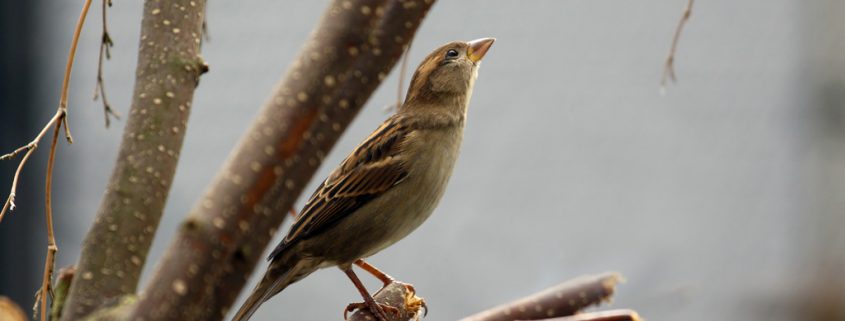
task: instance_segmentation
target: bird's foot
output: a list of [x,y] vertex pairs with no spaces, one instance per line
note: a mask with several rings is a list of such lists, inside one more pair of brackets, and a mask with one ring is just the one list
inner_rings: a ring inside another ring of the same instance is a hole
[[387,316],[386,311],[388,311],[393,314],[398,318],[400,315],[400,310],[394,307],[384,304],[373,302],[370,304],[367,302],[360,302],[356,303],[352,303],[348,304],[344,311],[344,320],[348,320],[348,313],[356,310],[365,308],[369,309],[370,313],[374,315],[379,321],[390,321]]
[[415,311],[415,315],[420,309],[424,309],[423,317],[427,316],[428,308],[423,298],[416,296],[416,291],[413,285],[405,283],[399,283],[406,288],[404,302],[407,311]]

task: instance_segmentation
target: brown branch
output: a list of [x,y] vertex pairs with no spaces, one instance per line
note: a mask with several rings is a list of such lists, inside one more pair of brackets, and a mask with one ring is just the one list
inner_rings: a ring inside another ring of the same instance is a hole
[[608,300],[614,292],[616,285],[623,279],[618,273],[606,273],[599,275],[583,276],[563,283],[540,292],[481,312],[465,318],[460,321],[504,321],[545,319],[572,315],[589,306]]
[[70,49],[68,55],[61,91],[59,105],[56,112],[32,141],[10,153],[0,156],[0,160],[10,159],[23,152],[26,151],[15,172],[9,196],[8,196],[0,213],[0,223],[8,211],[13,211],[15,207],[14,199],[15,199],[18,181],[23,168],[31,155],[37,148],[38,144],[51,126],[60,123],[65,127],[65,135],[68,142],[72,144],[72,137],[67,122],[68,91],[72,68],[79,39],[84,22],[91,4],[91,0],[86,0],[76,24],[73,35]]
[[183,0],[167,2],[146,1],[144,7],[139,53],[133,98],[116,163],[93,225],[85,238],[79,263],[77,276],[72,285],[61,320],[79,320],[107,300],[134,293],[171,186],[181,149],[194,92],[200,75],[208,69],[199,54],[199,45],[205,0]]
[[108,32],[107,25],[107,7],[111,7],[113,1],[109,0],[102,0],[102,22],[103,30],[102,34],[98,61],[97,78],[93,99],[96,101],[101,95],[104,110],[105,126],[108,128],[110,124],[110,116],[112,116],[116,119],[120,120],[120,114],[113,110],[106,96],[106,91],[104,87],[103,67],[105,59],[111,59],[110,48],[113,47],[113,42]]
[[[47,321],[47,296],[52,293],[51,283],[52,273],[54,269],[55,261],[55,255],[58,249],[55,241],[52,217],[52,174],[55,162],[55,154],[61,123],[57,122],[54,126],[54,130],[48,159],[45,188],[45,211],[48,243],[44,271],[42,279],[42,284],[36,297],[40,297],[40,311],[41,321]],[[39,306],[37,301],[34,306]]]
[[620,309],[618,310],[611,310],[576,314],[571,316],[555,318],[545,319],[542,321],[639,321],[643,320],[639,317],[638,313],[632,310],[624,309]]
[[674,65],[675,55],[682,31],[687,22],[691,16],[694,0],[688,0],[685,8],[676,28],[671,45],[668,55],[665,61],[663,73],[661,79],[661,90],[664,90],[668,81],[676,82],[676,77],[674,69]]
[[323,159],[345,128],[399,59],[403,48],[414,34],[433,1],[335,0],[329,7],[321,21],[297,59],[261,110],[257,118],[205,194],[187,217],[128,319],[165,320],[219,320],[223,318],[247,280],[268,242]]
[[37,293],[34,309],[39,306],[39,298],[41,320],[46,321],[47,297],[51,292],[50,285],[57,249],[54,235],[52,219],[52,174],[55,162],[55,152],[57,145],[58,137],[61,127],[65,126],[65,136],[68,142],[72,144],[72,137],[68,126],[67,115],[68,93],[71,74],[76,51],[84,22],[91,4],[91,0],[87,0],[84,4],[74,30],[65,70],[61,91],[59,105],[55,114],[42,129],[33,141],[23,147],[17,149],[11,153],[3,156],[2,159],[8,159],[26,150],[24,155],[15,173],[10,194],[0,213],[0,223],[8,209],[13,211],[15,194],[21,171],[29,158],[36,149],[38,144],[52,125],[54,129],[53,138],[50,149],[47,168],[45,190],[45,210],[47,230],[48,245],[42,284]]

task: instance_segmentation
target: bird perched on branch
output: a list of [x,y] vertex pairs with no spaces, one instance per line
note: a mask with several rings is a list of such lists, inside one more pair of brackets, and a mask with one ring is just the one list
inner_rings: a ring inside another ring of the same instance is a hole
[[396,112],[368,137],[324,180],[311,197],[286,236],[269,257],[270,265],[262,279],[234,317],[234,321],[246,321],[261,304],[291,284],[324,267],[337,266],[346,273],[363,297],[365,306],[381,321],[387,321],[385,307],[377,304],[352,270],[354,263],[387,283],[391,281],[390,277],[361,260],[378,252],[405,237],[430,216],[443,194],[459,153],[468,106],[480,62],[494,41],[492,37],[466,42],[452,42],[438,48],[426,57],[414,73],[405,101]]

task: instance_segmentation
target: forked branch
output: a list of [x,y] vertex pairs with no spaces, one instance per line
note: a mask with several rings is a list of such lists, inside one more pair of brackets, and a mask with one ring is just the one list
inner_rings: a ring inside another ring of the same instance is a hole
[[0,223],[8,210],[13,210],[15,206],[14,201],[17,185],[22,169],[50,127],[54,129],[50,148],[46,174],[45,193],[45,212],[48,244],[44,270],[41,287],[37,292],[37,297],[33,310],[40,306],[40,320],[47,321],[47,297],[51,291],[51,281],[55,260],[55,255],[58,249],[55,240],[52,221],[52,186],[53,170],[55,162],[55,153],[59,134],[63,125],[65,129],[65,139],[72,144],[72,137],[68,126],[67,117],[68,93],[71,73],[81,31],[92,0],[86,0],[84,4],[74,30],[72,41],[67,60],[61,91],[59,104],[56,112],[39,133],[30,143],[0,158],[1,159],[9,159],[25,151],[24,155],[15,172],[10,193],[0,213]]
[[65,136],[68,143],[72,143],[73,141],[67,121],[67,115],[68,95],[71,73],[81,31],[92,0],[87,0],[83,3],[83,7],[75,27],[67,59],[58,107],[55,113],[31,142],[11,152],[0,157],[0,161],[11,159],[21,153],[25,153],[15,172],[9,194],[0,213],[0,224],[6,213],[15,209],[16,205],[14,202],[16,194],[17,186],[21,172],[32,154],[37,148],[41,140],[46,134],[49,129],[57,124],[57,123],[65,127]]

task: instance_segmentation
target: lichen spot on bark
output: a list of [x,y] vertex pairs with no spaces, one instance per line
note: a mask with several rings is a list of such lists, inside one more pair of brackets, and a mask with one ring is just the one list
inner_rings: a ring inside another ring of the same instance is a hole
[[180,279],[175,279],[172,284],[172,288],[174,292],[181,296],[183,296],[187,294],[187,286],[184,280]]

